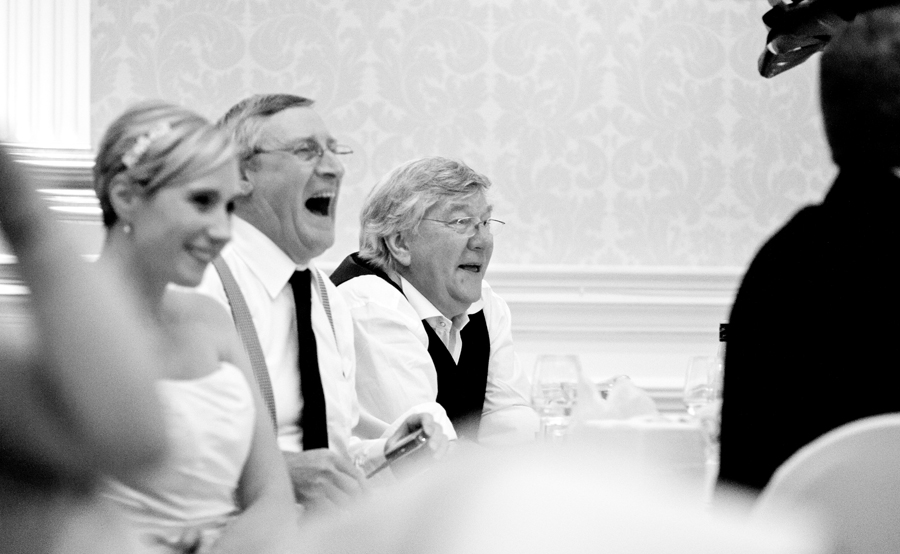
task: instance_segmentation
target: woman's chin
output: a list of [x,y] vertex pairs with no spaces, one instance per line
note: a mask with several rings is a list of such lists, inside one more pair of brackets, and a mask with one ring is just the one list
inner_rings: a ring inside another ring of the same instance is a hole
[[172,284],[182,287],[190,288],[194,288],[200,285],[205,271],[195,272],[191,272],[182,272],[171,281]]

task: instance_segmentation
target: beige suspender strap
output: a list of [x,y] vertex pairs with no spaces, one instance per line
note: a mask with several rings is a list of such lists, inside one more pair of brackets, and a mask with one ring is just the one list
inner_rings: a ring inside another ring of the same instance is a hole
[[323,279],[326,279],[316,267],[315,274],[323,306],[330,324],[335,339],[335,343],[337,346],[337,339],[328,297]]
[[230,306],[235,324],[250,359],[252,369],[259,388],[267,407],[277,435],[277,423],[274,396],[264,356],[249,309],[232,272],[220,255],[212,262],[220,277]]

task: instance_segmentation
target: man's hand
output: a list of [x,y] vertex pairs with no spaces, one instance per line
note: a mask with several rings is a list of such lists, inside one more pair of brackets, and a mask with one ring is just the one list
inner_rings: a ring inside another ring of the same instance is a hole
[[327,448],[296,452],[283,452],[292,482],[296,500],[309,511],[326,511],[347,505],[351,500],[357,497],[367,489],[364,474],[350,462]]
[[[399,469],[400,474],[412,472],[411,466],[424,459],[440,459],[448,451],[449,441],[440,425],[434,421],[433,417],[427,413],[410,415],[392,436],[385,442],[385,453],[389,452],[405,437],[421,428],[428,439],[426,445],[418,451],[392,464],[393,469],[396,474]],[[430,453],[429,457],[426,453]]]

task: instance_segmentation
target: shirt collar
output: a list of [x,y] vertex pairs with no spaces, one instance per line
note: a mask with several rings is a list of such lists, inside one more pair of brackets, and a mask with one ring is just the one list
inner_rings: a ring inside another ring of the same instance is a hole
[[271,298],[275,298],[284,288],[295,271],[308,268],[296,264],[267,236],[251,224],[237,216],[232,217],[232,238],[231,245],[246,262],[250,269],[263,285]]
[[469,314],[475,313],[483,308],[483,300],[481,299],[471,305],[467,312],[453,318],[452,320],[447,318],[423,295],[407,280],[402,276],[400,276],[401,286],[403,292],[409,302],[420,318],[424,320],[432,320],[435,318],[449,322],[452,326],[460,330],[469,322]]

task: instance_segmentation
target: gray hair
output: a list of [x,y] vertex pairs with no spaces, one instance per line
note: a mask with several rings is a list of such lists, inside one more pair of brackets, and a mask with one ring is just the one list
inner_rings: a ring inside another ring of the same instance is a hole
[[254,163],[251,155],[259,140],[261,126],[266,118],[290,108],[299,107],[308,107],[314,105],[314,100],[299,96],[287,94],[262,94],[252,96],[240,101],[227,111],[225,115],[217,122],[217,126],[225,130],[234,139],[242,174],[247,164]]
[[190,181],[208,174],[235,159],[234,148],[229,138],[203,117],[183,107],[159,101],[149,101],[135,104],[112,122],[101,140],[93,169],[94,188],[102,210],[104,226],[111,228],[118,219],[110,200],[110,189],[113,182],[120,175],[139,186],[145,195],[151,196],[162,187]]
[[462,200],[487,191],[492,184],[487,177],[476,172],[462,162],[442,157],[427,157],[404,163],[392,170],[377,183],[364,202],[360,217],[360,256],[384,271],[398,271],[399,267],[386,245],[385,239],[398,233],[415,232],[427,212],[433,207],[448,200]]

